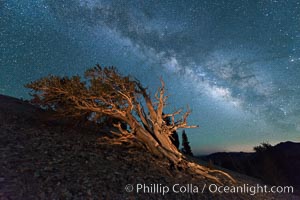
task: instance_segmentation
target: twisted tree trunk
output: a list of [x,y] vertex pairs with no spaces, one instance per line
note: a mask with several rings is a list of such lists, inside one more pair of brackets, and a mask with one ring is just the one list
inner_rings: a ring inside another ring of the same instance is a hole
[[[65,116],[78,116],[89,115],[92,120],[96,122],[104,116],[108,116],[119,120],[125,122],[129,125],[130,130],[123,130],[120,123],[115,125],[120,131],[119,137],[125,140],[132,140],[133,137],[144,144],[151,153],[157,156],[167,158],[172,164],[177,165],[208,178],[218,181],[215,177],[209,174],[208,170],[198,165],[189,162],[178,150],[173,144],[170,138],[173,132],[180,128],[194,128],[198,126],[187,126],[187,119],[191,111],[189,110],[179,119],[174,118],[181,113],[181,109],[175,112],[168,114],[162,114],[166,104],[167,96],[165,96],[165,90],[164,83],[161,79],[161,86],[155,95],[155,101],[153,102],[145,87],[140,84],[140,82],[128,76],[121,76],[114,67],[108,68],[103,68],[96,66],[95,68],[87,70],[85,74],[85,79],[89,82],[81,81],[79,76],[74,76],[70,78],[66,77],[49,76],[26,85],[35,91],[34,98],[32,102],[45,108],[52,109]],[[165,122],[166,117],[170,117],[172,122],[168,123]]]

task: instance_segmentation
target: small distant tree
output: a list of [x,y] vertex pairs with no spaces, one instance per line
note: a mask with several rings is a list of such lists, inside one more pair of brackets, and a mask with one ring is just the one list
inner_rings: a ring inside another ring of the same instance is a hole
[[177,149],[179,149],[180,144],[179,139],[179,137],[177,131],[173,131],[173,132],[170,137],[171,137],[172,142]]
[[187,155],[193,156],[193,154],[191,150],[191,148],[189,144],[188,138],[185,132],[185,130],[183,130],[182,133],[182,143],[183,149],[182,147],[182,152]]
[[254,147],[253,150],[257,153],[262,153],[267,151],[272,148],[272,145],[267,142],[264,142],[259,145]]

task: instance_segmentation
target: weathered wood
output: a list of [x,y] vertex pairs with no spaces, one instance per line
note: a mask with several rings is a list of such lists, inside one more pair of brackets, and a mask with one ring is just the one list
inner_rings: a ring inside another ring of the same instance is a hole
[[[119,120],[128,124],[130,128],[130,132],[122,129],[120,124],[115,125],[118,129],[120,133],[120,142],[134,140],[139,141],[144,144],[149,151],[156,156],[163,158],[167,158],[172,164],[177,165],[184,169],[189,170],[218,182],[217,178],[205,172],[201,166],[190,163],[173,144],[169,136],[179,128],[194,128],[198,126],[188,126],[187,119],[191,111],[188,109],[181,119],[175,121],[175,116],[181,113],[182,109],[170,114],[163,114],[167,98],[165,95],[165,84],[161,79],[161,86],[155,95],[156,101],[152,101],[148,93],[146,88],[142,86],[140,82],[127,76],[123,76],[118,73],[115,68],[102,68],[98,66],[94,68],[87,70],[85,74],[85,78],[88,83],[81,81],[79,76],[75,76],[70,78],[53,76],[46,77],[29,84],[27,86],[35,91],[33,103],[52,109],[67,116],[72,115],[80,116],[81,115],[93,115],[95,122],[103,116],[108,116]],[[168,116],[172,118],[171,124],[168,124],[163,120]],[[219,173],[230,178],[230,176],[215,170],[214,173]],[[116,143],[116,140],[111,141]]]

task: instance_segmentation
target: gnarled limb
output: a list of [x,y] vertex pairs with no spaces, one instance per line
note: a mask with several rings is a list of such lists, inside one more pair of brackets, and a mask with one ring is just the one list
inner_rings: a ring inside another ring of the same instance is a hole
[[[218,182],[218,179],[206,171],[199,165],[191,164],[179,151],[173,144],[169,136],[179,128],[195,128],[198,126],[191,126],[187,124],[187,119],[191,112],[189,108],[187,110],[179,120],[176,120],[176,116],[181,114],[182,109],[170,114],[162,114],[168,98],[165,94],[165,84],[161,78],[161,86],[155,95],[156,101],[152,101],[147,90],[139,81],[128,76],[123,76],[118,73],[114,67],[106,68],[102,68],[98,65],[94,68],[90,69],[85,72],[85,77],[87,82],[81,81],[79,76],[75,76],[70,78],[64,77],[50,76],[26,85],[35,91],[34,98],[34,103],[39,104],[40,106],[52,109],[66,116],[73,115],[79,116],[82,115],[89,115],[96,122],[104,116],[108,116],[126,123],[130,128],[131,131],[123,130],[120,123],[114,125],[120,133],[114,132],[118,140],[112,139],[111,142],[138,141],[145,145],[148,150],[153,154],[157,156],[166,158],[172,163],[176,165],[181,165],[184,169],[189,170]],[[171,123],[167,124],[164,119],[171,116]],[[227,175],[218,171],[209,171],[212,173],[219,173],[225,176]]]

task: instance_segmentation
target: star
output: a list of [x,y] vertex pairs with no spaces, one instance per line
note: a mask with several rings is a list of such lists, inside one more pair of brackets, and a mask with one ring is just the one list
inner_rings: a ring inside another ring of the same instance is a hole
[[[256,145],[266,138],[272,138],[272,142],[278,142],[283,139],[292,140],[299,138],[299,103],[300,74],[299,70],[300,28],[299,1],[257,1],[206,1],[202,0],[186,2],[182,1],[141,1],[131,2],[84,0],[65,1],[45,0],[24,0],[18,1],[3,1],[0,14],[0,68],[0,93],[11,96],[29,98],[28,91],[22,85],[49,74],[54,74],[62,76],[80,74],[86,69],[98,63],[105,66],[115,65],[122,74],[130,74],[149,87],[151,94],[158,88],[160,76],[164,79],[170,95],[169,110],[189,104],[193,109],[190,119],[191,124],[198,124],[202,128],[186,131],[191,133],[191,142],[196,152],[217,149],[221,144],[226,150],[246,140],[250,142],[247,146]],[[282,126],[282,120],[289,126]]]

